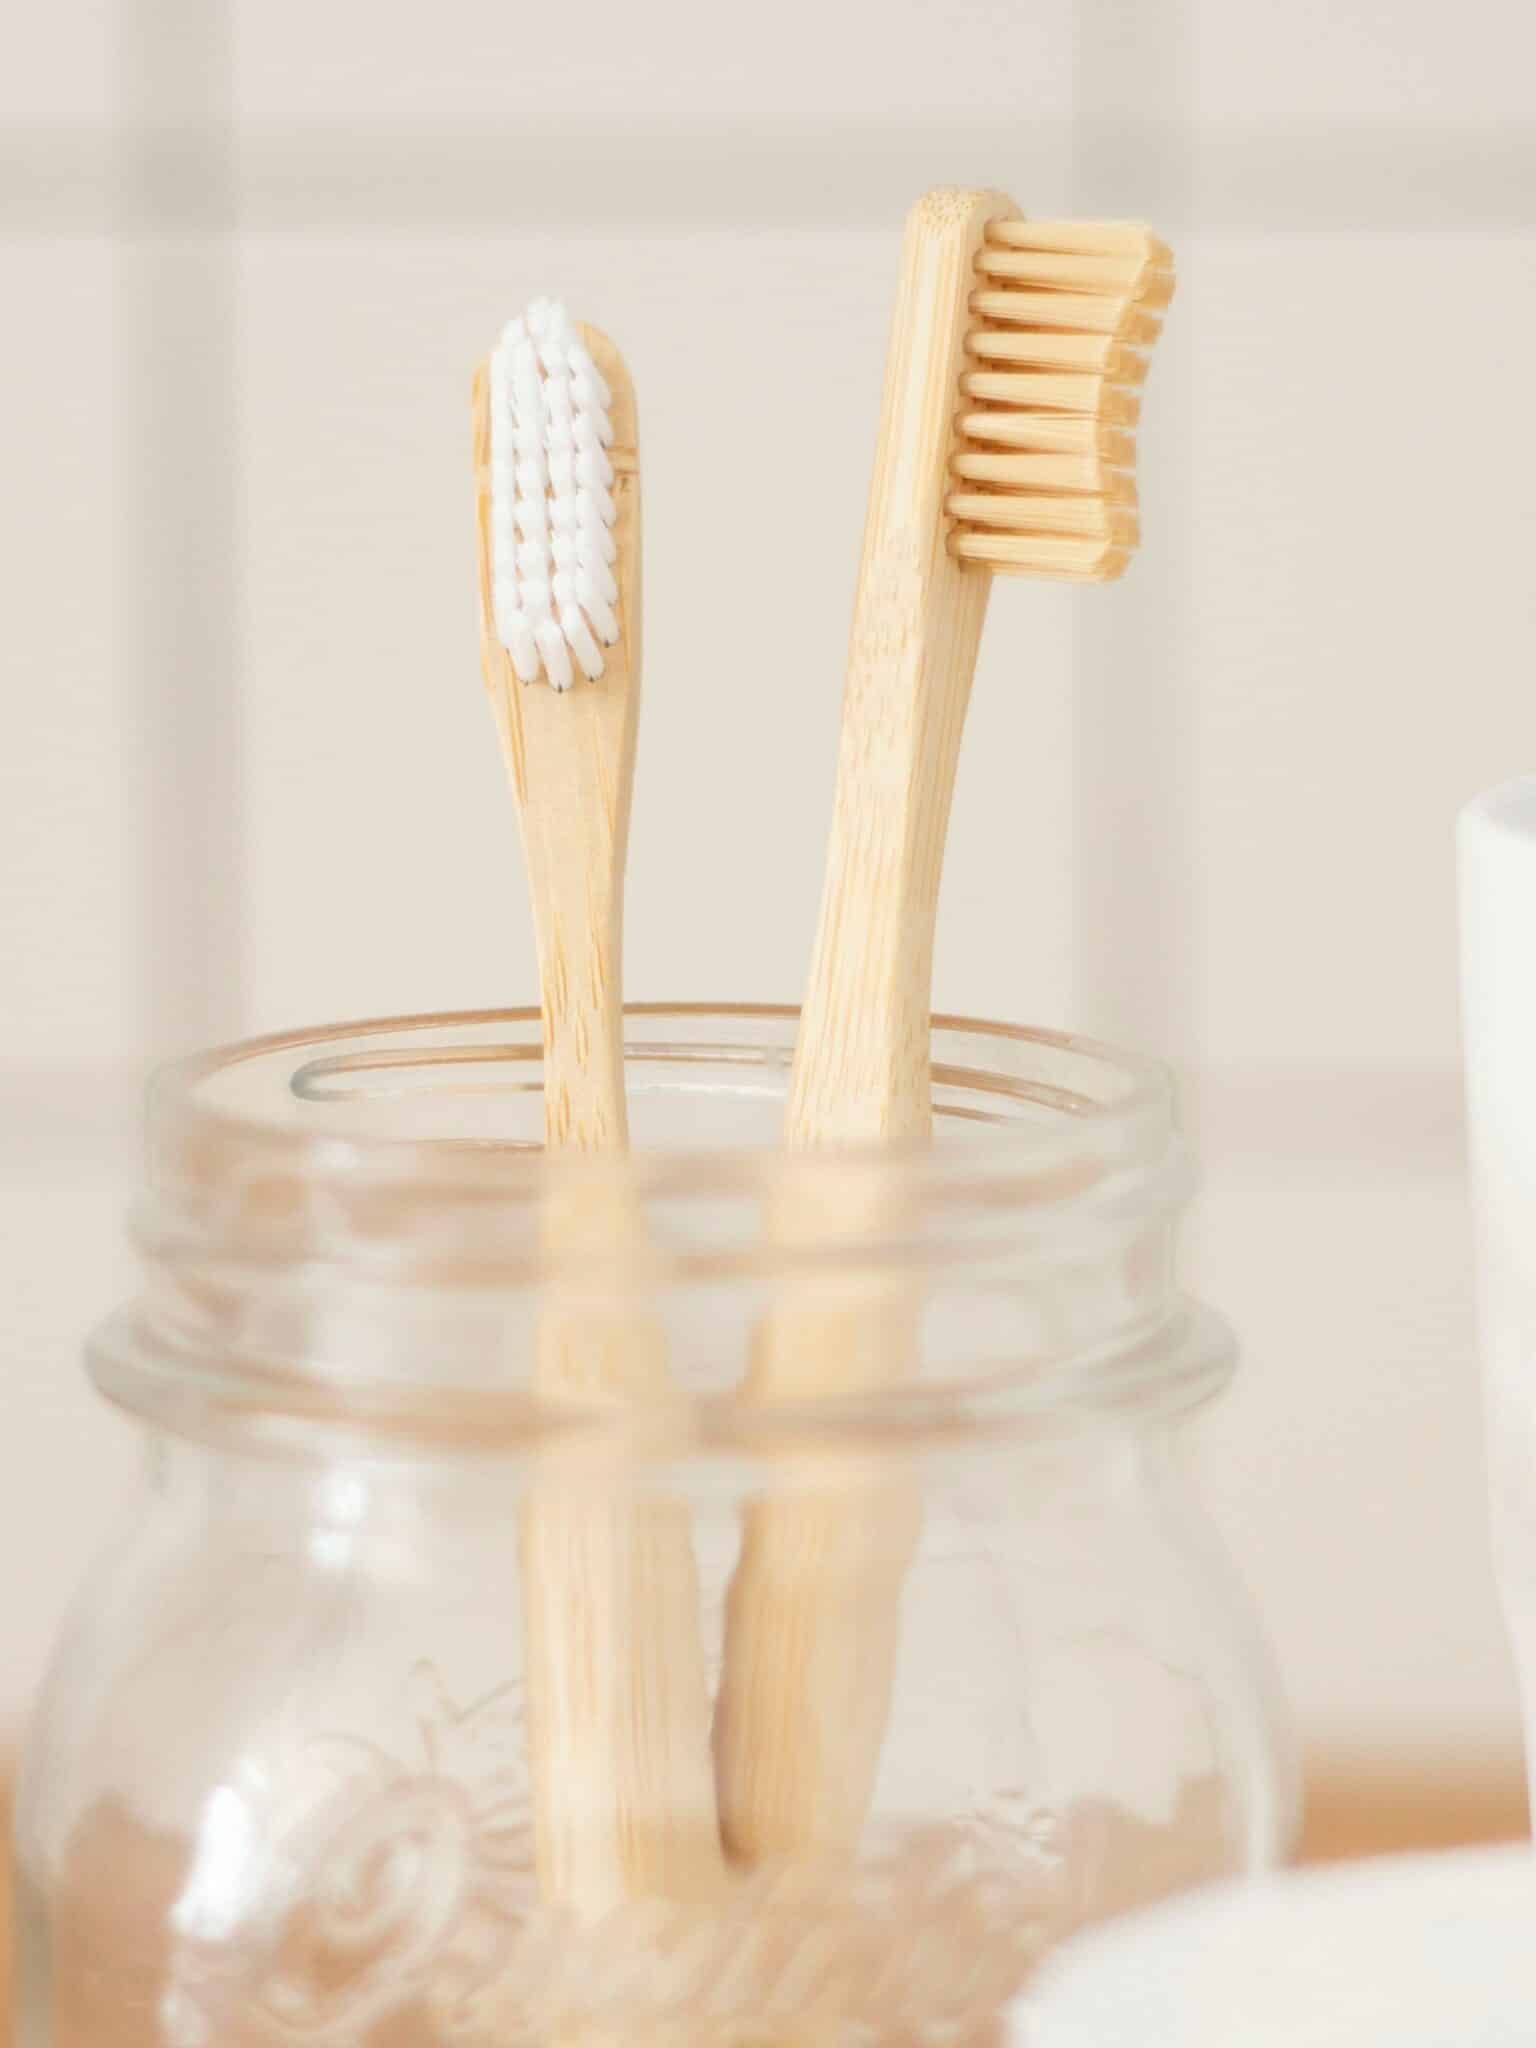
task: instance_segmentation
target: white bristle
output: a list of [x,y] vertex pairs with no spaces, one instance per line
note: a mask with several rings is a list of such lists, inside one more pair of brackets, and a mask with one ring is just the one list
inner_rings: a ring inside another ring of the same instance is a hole
[[548,486],[551,508],[565,500],[573,501],[577,483],[574,449],[560,442],[557,422],[553,422],[548,449]]
[[490,442],[493,611],[497,635],[524,683],[543,678],[556,690],[569,689],[577,668],[590,679],[603,674],[603,647],[618,640],[617,586],[609,565],[615,560],[613,466],[605,451],[613,439],[610,390],[559,303],[541,298],[504,327],[490,363]]
[[563,691],[569,688],[573,679],[569,646],[561,628],[549,610],[549,597],[547,591],[543,596],[545,614],[533,631],[542,660],[545,676],[555,690]]

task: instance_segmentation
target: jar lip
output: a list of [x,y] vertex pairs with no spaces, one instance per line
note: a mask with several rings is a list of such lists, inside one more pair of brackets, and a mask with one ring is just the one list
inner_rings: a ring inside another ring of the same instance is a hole
[[[547,1308],[591,1331],[658,1325],[704,1333],[675,1412],[699,1430],[719,1392],[731,1431],[832,1432],[845,1444],[872,1427],[962,1417],[974,1393],[1008,1377],[1150,1387],[1144,1356],[1178,1321],[1169,1254],[1172,1220],[1190,1181],[1167,1073],[1156,1063],[1062,1033],[943,1015],[932,1020],[932,1140],[787,1151],[780,1142],[798,1012],[785,1006],[632,1004],[624,1048],[634,1150],[545,1157],[539,1013],[531,1008],[384,1019],[271,1036],[193,1056],[156,1076],[149,1115],[149,1187],[134,1220],[149,1279],[139,1306],[95,1351],[102,1383],[140,1411],[237,1408],[322,1418],[332,1404],[410,1431],[473,1410],[497,1429],[634,1435],[634,1424],[534,1399],[528,1371]],[[894,1385],[878,1365],[847,1416],[836,1388],[811,1388],[803,1421],[742,1394],[753,1332],[777,1302],[816,1318],[847,1316],[864,1344],[881,1343],[879,1305],[910,1297],[942,1332],[925,1353],[922,1388]]]
[[[150,1195],[215,1200],[228,1179],[277,1176],[304,1185],[410,1180],[447,1197],[489,1192],[526,1204],[560,1182],[619,1178],[643,1195],[750,1186],[784,1170],[779,1144],[637,1144],[624,1155],[546,1155],[538,1142],[448,1132],[359,1128],[355,1118],[391,1096],[414,1096],[421,1072],[517,1067],[520,1092],[537,1094],[540,1016],[536,1006],[390,1016],[270,1034],[196,1053],[161,1068],[150,1079],[147,1124]],[[1094,1173],[1157,1168],[1177,1138],[1171,1073],[1159,1062],[1076,1034],[949,1014],[932,1017],[934,1091],[989,1085],[998,1096],[1056,1113],[1048,1121],[976,1118],[967,1130],[947,1130],[943,1141],[874,1141],[794,1154],[793,1173],[804,1185],[834,1171],[886,1176],[927,1197],[984,1183],[1038,1203],[1074,1165]],[[627,1063],[672,1052],[703,1064],[758,1065],[788,1076],[797,1006],[690,1001],[625,1004]],[[265,1069],[271,1100],[260,1114],[221,1101],[220,1084],[258,1067]],[[1024,1062],[1053,1058],[1074,1068],[1075,1088],[1025,1076]],[[720,1026],[724,1036],[708,1042],[707,1026]],[[777,1030],[779,1045],[760,1042]]]

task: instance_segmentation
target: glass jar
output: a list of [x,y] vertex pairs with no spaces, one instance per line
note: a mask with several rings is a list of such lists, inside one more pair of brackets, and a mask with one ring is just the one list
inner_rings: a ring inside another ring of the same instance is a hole
[[[1171,1256],[1187,1171],[1160,1070],[1074,1039],[949,1019],[935,1023],[933,1146],[789,1157],[775,1151],[795,1026],[788,1010],[637,1006],[627,1049],[634,1151],[626,1160],[544,1160],[536,1013],[410,1018],[253,1042],[173,1068],[151,1094],[148,1192],[134,1219],[146,1286],[90,1346],[95,1383],[142,1431],[145,1483],[73,1609],[36,1714],[18,1814],[24,2044],[473,2048],[599,2035],[672,2041],[953,2041],[987,2029],[1050,1944],[1084,1922],[1201,1879],[1271,1864],[1289,1839],[1292,1788],[1267,1665],[1245,1606],[1180,1471],[1178,1426],[1227,1381],[1234,1354],[1224,1325],[1176,1290]],[[552,1335],[569,1356],[649,1361],[666,1393],[636,1403],[537,1372]],[[768,1331],[806,1346],[794,1393],[766,1395],[749,1366]],[[610,1225],[579,1240],[558,1219],[597,1213]]]

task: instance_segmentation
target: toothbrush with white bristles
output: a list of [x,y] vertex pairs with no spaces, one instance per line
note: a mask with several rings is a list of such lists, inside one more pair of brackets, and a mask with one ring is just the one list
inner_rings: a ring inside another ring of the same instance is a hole
[[490,360],[490,461],[494,617],[497,636],[521,681],[529,684],[543,675],[558,692],[568,690],[578,670],[591,681],[603,675],[605,649],[618,641],[615,522],[612,392],[561,304],[538,299],[525,315],[508,323]]
[[[536,934],[543,1019],[546,1150],[620,1154],[627,1148],[621,1001],[622,896],[640,675],[640,519],[635,402],[619,352],[594,329],[573,327],[561,307],[542,300],[509,326],[474,382],[475,479],[483,670],[521,820]],[[636,1897],[709,1898],[722,1881],[698,1582],[686,1510],[571,1477],[551,1458],[548,1475],[534,1478],[521,1527],[532,1802],[539,1881],[547,1898],[591,1920]],[[540,1320],[534,1388],[548,1403],[645,1404],[654,1421],[674,1398],[660,1327],[648,1316],[560,1300],[558,1292]],[[558,1257],[590,1249],[628,1268],[636,1294],[645,1288],[646,1256],[638,1205],[618,1170],[559,1179],[545,1216],[545,1242]]]

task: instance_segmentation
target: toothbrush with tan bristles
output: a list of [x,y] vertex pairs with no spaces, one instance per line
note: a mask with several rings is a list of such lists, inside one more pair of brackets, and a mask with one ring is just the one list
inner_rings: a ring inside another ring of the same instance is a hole
[[[483,670],[521,820],[538,952],[544,1047],[545,1136],[548,1151],[620,1154],[627,1148],[621,1001],[622,897],[640,682],[640,508],[634,392],[618,350],[596,330],[572,327],[559,307],[542,300],[509,326],[474,382],[474,457]],[[637,1897],[708,1898],[721,1881],[698,1580],[686,1510],[677,1504],[611,1496],[553,1471],[533,1482],[521,1522],[530,1768],[538,1876],[545,1897],[588,1919]],[[550,1402],[643,1403],[660,1413],[674,1396],[659,1326],[651,1319],[561,1299],[557,1291],[536,1336],[535,1389]],[[646,1261],[638,1203],[618,1173],[576,1167],[546,1208],[545,1244],[556,1257],[586,1250],[624,1264],[643,1288]]]
[[[1137,539],[1132,468],[1138,389],[1173,279],[1167,250],[1139,226],[1029,222],[998,192],[936,191],[917,203],[907,225],[851,639],[825,888],[790,1083],[785,1139],[800,1150],[926,1138],[931,1132],[930,1020],[933,947],[942,860],[963,724],[994,571],[1094,582],[1120,574]],[[731,1592],[715,1739],[722,1830],[729,1852],[743,1862],[852,1853],[872,1796],[889,1703],[901,1587],[917,1520],[910,1488],[861,1476],[855,1464],[841,1485],[752,1507]],[[747,1391],[762,1402],[854,1394],[901,1378],[914,1359],[917,1301],[905,1283],[874,1279],[836,1304],[791,1287],[758,1336]],[[773,1226],[781,1242],[877,1232],[883,1220],[867,1200],[838,1214],[839,1191],[813,1197],[791,1174]]]

